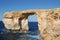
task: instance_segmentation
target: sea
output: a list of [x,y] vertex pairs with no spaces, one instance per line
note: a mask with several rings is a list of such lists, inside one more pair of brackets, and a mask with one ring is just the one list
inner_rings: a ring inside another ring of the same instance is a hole
[[3,22],[1,20],[0,22],[0,40],[42,40],[39,34],[38,27],[38,22],[28,22],[29,29],[28,33],[19,33],[15,32],[17,33],[7,32]]

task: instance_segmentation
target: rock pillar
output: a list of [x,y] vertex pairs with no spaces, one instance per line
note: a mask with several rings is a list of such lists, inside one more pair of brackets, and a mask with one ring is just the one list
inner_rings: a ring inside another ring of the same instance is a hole
[[29,30],[28,23],[28,17],[27,19],[25,18],[21,20],[21,24],[22,30],[23,31],[27,32]]
[[40,16],[38,13],[38,25],[41,37],[42,37],[42,40],[60,40],[60,9],[53,9],[51,10],[47,10],[41,11]]
[[43,11],[37,11],[38,17],[38,27],[40,34],[41,37],[44,38],[46,34],[45,35],[45,31],[44,31],[47,26],[47,20],[46,19],[47,15],[46,17],[47,13]]

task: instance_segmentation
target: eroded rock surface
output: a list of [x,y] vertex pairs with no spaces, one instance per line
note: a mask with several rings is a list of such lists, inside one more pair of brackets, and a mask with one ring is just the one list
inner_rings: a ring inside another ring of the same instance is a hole
[[[5,26],[7,30],[15,30],[15,31],[27,31],[28,30],[28,20],[27,20],[27,17],[21,14],[20,12],[6,12],[4,16],[3,22],[4,22]],[[24,22],[27,22],[23,25]],[[22,26],[24,26],[22,27]],[[25,19],[26,18],[26,19]],[[23,27],[24,27],[24,28]]]
[[3,21],[7,29],[10,30],[8,29],[15,30],[21,30],[24,31],[22,30],[28,31],[29,30],[28,23],[28,19],[27,19],[29,15],[37,14],[38,16],[38,26],[40,33],[41,36],[43,40],[60,40],[60,8],[55,8],[55,9],[41,10],[30,10],[19,12],[7,12],[4,16],[4,17]]

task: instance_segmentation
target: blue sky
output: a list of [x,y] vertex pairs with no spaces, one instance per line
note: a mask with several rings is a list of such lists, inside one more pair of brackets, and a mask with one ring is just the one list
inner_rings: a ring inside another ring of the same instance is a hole
[[[16,11],[20,11],[32,9],[45,9],[56,8],[60,8],[60,0],[0,0],[0,20],[4,19],[3,18],[4,12]],[[33,21],[37,21],[37,19],[36,15],[34,15],[30,17],[30,15],[28,19],[29,19],[30,22],[30,20]]]

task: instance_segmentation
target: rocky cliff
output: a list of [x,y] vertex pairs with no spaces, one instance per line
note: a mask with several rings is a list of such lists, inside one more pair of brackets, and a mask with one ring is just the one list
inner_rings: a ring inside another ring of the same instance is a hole
[[56,9],[52,9],[42,10],[29,10],[18,12],[7,12],[5,13],[3,21],[7,29],[10,30],[8,29],[13,30],[26,31],[30,30],[29,29],[28,24],[28,19],[27,19],[29,15],[37,14],[38,16],[38,26],[40,33],[41,36],[43,40],[60,40],[60,8],[54,8]]

